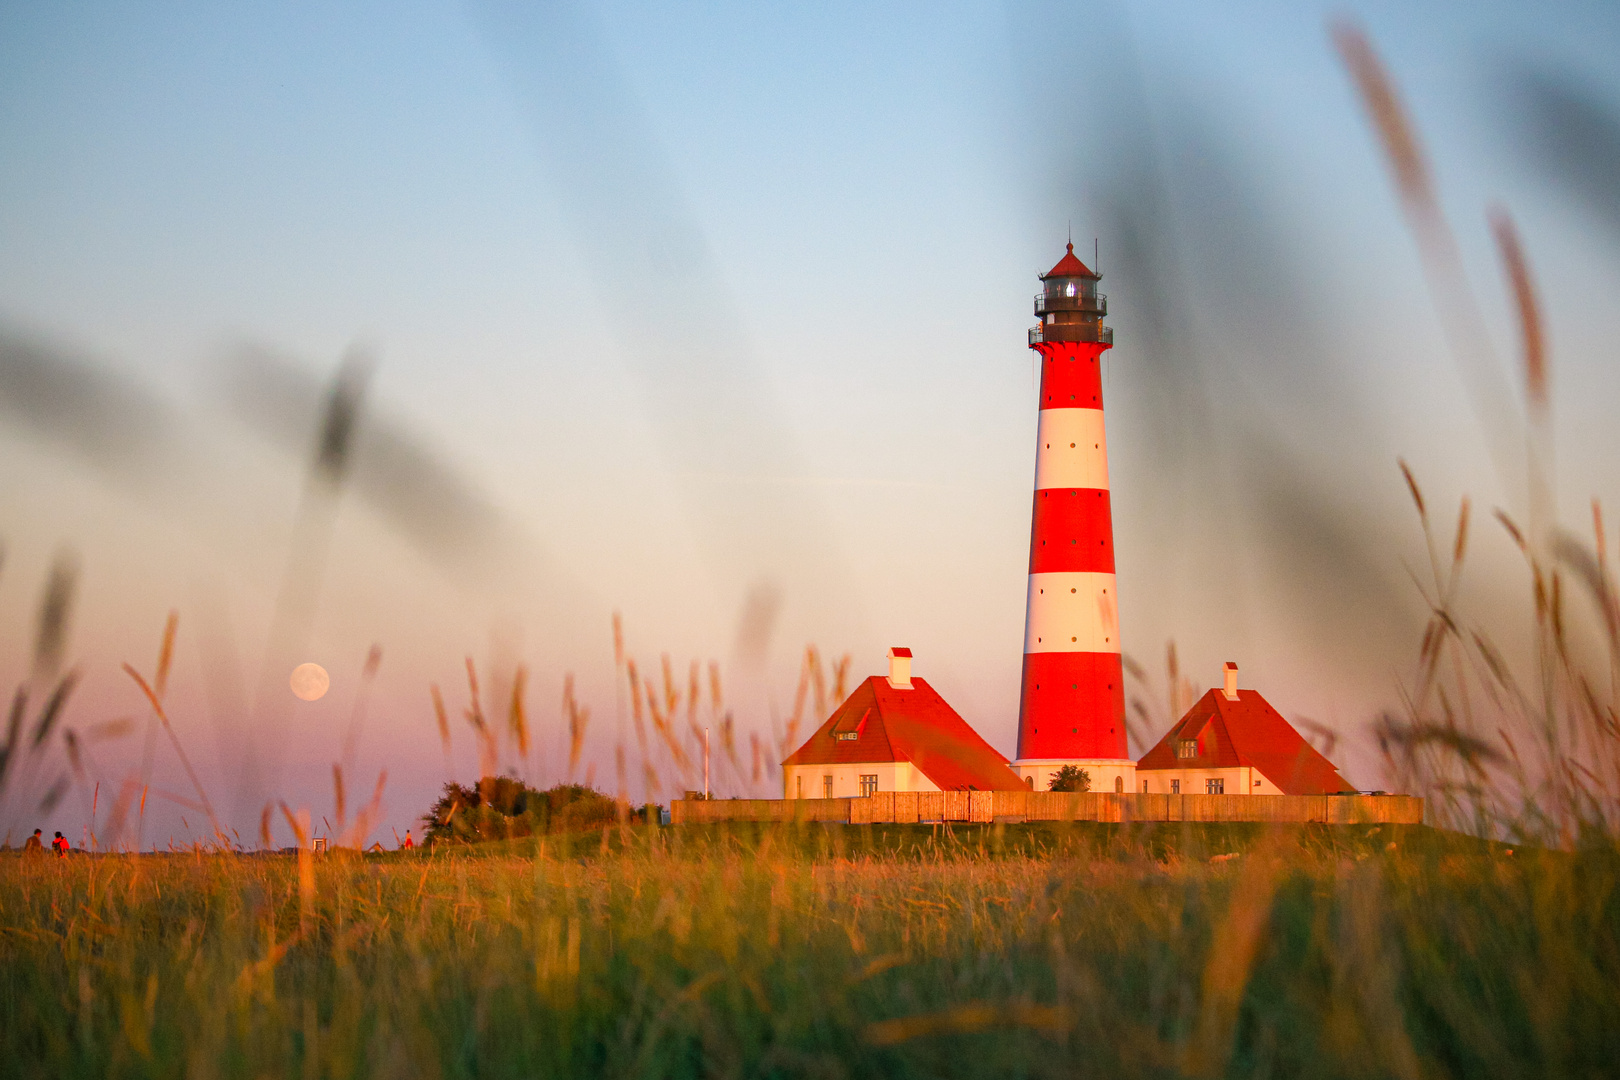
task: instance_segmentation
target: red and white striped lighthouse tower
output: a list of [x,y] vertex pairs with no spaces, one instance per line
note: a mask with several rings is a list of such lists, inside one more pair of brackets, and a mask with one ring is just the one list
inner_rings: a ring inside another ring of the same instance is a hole
[[1134,791],[1136,766],[1128,756],[1101,374],[1101,354],[1112,346],[1112,330],[1103,325],[1107,298],[1096,290],[1100,276],[1075,257],[1071,242],[1064,257],[1041,279],[1044,287],[1033,303],[1041,324],[1029,330],[1029,344],[1041,357],[1040,402],[1018,751],[1013,769],[1037,790],[1045,790],[1057,769],[1072,764],[1088,771],[1093,791]]

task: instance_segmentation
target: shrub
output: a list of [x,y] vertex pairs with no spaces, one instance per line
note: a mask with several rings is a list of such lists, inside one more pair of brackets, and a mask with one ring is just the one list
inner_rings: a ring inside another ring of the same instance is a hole
[[1049,783],[1049,790],[1056,792],[1088,792],[1091,788],[1091,779],[1087,770],[1071,764],[1060,767],[1053,775]]
[[[423,817],[426,843],[486,841],[577,830],[613,823],[619,819],[619,806],[611,797],[581,784],[560,784],[544,791],[532,788],[514,777],[485,777],[472,787],[447,782],[440,797]],[[631,817],[640,821],[657,812],[655,806],[631,812]]]

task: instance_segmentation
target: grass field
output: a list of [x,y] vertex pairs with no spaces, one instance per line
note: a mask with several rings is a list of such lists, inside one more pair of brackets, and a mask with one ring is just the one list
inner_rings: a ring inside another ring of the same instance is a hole
[[1612,1075],[1620,1056],[1620,865],[1613,848],[1561,853],[1514,850],[1424,828],[1019,826],[619,828],[411,855],[317,857],[194,855],[0,858],[0,1073],[23,1076],[1045,1076],[1579,1076]]

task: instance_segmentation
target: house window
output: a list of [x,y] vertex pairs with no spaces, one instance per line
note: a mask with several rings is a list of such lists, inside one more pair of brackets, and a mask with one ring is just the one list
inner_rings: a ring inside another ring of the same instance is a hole
[[800,775],[796,777],[796,798],[800,799],[804,798],[804,777]]
[[829,799],[833,797],[833,777],[830,775],[824,775],[823,780],[823,797]]
[[1176,794],[1180,793],[1180,779],[1176,779],[1170,781],[1171,787],[1171,793]]
[[835,738],[840,741],[856,741],[858,738],[858,732],[854,731],[844,731],[835,733]]
[[860,777],[860,786],[862,796],[870,796],[875,794],[878,789],[878,776],[875,774],[862,774]]
[[1224,779],[1216,778],[1206,779],[1206,794],[1224,794]]
[[1177,759],[1190,759],[1198,756],[1197,740],[1193,739],[1181,739],[1177,741],[1176,752]]

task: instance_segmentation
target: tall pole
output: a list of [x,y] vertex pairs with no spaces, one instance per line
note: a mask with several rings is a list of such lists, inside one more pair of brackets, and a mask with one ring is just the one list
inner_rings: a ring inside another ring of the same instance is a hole
[[710,795],[710,746],[709,727],[704,727],[703,754],[704,799],[708,799]]

